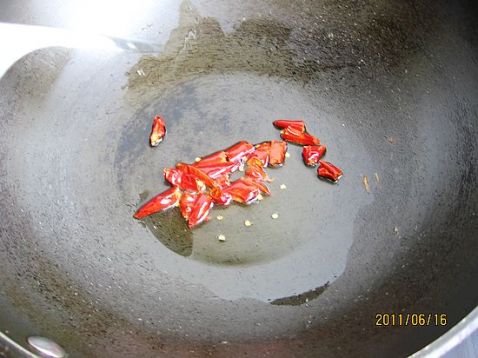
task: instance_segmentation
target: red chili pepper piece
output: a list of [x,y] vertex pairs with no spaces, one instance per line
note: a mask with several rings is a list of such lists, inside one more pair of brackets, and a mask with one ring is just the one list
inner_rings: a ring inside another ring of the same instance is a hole
[[210,194],[213,200],[214,204],[224,206],[226,206],[230,204],[232,200],[232,196],[231,194],[226,192],[222,189],[218,187],[214,188],[210,191]]
[[204,183],[206,186],[210,187],[214,187],[217,185],[216,184],[212,178],[211,178],[205,173],[200,169],[195,167],[194,166],[183,163],[176,163],[176,168],[185,173],[188,174],[192,175]]
[[171,185],[176,186],[180,183],[181,179],[184,174],[184,173],[177,169],[173,168],[164,168],[163,173],[165,180],[169,182]]
[[215,178],[215,181],[216,187],[221,188],[222,188],[226,187],[230,185],[229,175],[227,174],[220,176],[217,178]]
[[227,162],[223,163],[211,164],[207,166],[199,167],[197,168],[199,169],[208,175],[210,178],[215,179],[221,176],[226,175],[227,175],[238,170],[240,165],[240,162]]
[[153,148],[154,147],[158,146],[159,144],[163,139],[166,133],[166,128],[164,119],[159,115],[156,115],[153,119],[152,127],[150,137],[150,144]]
[[272,140],[271,143],[270,149],[269,166],[274,167],[278,166],[282,166],[285,160],[285,155],[287,151],[287,143],[283,141]]
[[231,195],[233,200],[240,203],[245,204],[249,204],[256,200],[259,194],[260,194],[260,190],[255,186],[243,180],[243,178],[241,178],[231,183],[231,185],[223,190],[224,193]]
[[273,124],[276,128],[281,129],[286,129],[287,127],[291,127],[301,132],[305,132],[306,128],[304,122],[301,120],[296,120],[280,119],[274,121]]
[[269,196],[271,193],[268,187],[263,183],[258,180],[248,177],[243,177],[239,179],[239,180],[249,185],[258,189],[265,194]]
[[287,128],[281,131],[281,138],[286,141],[290,142],[294,144],[303,145],[318,145],[320,144],[320,140],[314,136],[309,134],[305,132],[301,132],[291,127],[287,127]]
[[226,149],[225,148],[226,155],[228,160],[232,162],[240,162],[242,161],[255,151],[255,150],[254,146],[250,143],[246,141],[240,141],[232,146]]
[[201,168],[201,167],[208,166],[216,164],[223,163],[227,162],[227,159],[226,152],[222,151],[219,151],[201,158],[200,159],[199,161],[192,164],[193,166]]
[[343,174],[342,170],[331,163],[325,161],[319,160],[319,166],[317,170],[319,177],[327,179],[335,183],[341,178]]
[[262,163],[263,167],[267,167],[269,162],[270,150],[271,142],[267,141],[269,142],[263,142],[255,146],[255,150],[250,156],[250,158],[258,158]]
[[185,173],[179,169],[171,168],[164,168],[164,179],[174,186],[178,186],[180,190],[187,191],[199,192],[205,190],[205,184],[200,180],[196,177],[190,174]]
[[166,210],[177,204],[181,196],[181,192],[179,191],[178,187],[173,187],[157,195],[140,207],[134,215],[134,218],[140,219],[155,213]]
[[188,225],[190,229],[197,225],[203,222],[207,217],[211,208],[215,205],[213,204],[212,197],[206,194],[200,193],[194,203],[188,219]]
[[181,213],[184,219],[188,220],[189,216],[192,211],[192,209],[198,197],[198,193],[185,192],[182,195],[179,202],[179,205]]
[[245,176],[248,177],[258,180],[263,181],[271,181],[267,174],[264,170],[263,167],[263,163],[259,158],[252,156],[254,157],[249,158],[246,164]]
[[324,145],[319,145],[317,146],[304,146],[303,148],[302,155],[304,163],[309,166],[313,166],[317,165],[320,159],[325,155],[326,151],[326,146]]

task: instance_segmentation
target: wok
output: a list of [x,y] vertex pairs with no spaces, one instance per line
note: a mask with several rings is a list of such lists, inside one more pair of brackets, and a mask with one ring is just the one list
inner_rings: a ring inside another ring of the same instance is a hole
[[[478,46],[476,6],[472,1],[298,1],[224,2],[214,0],[173,3],[149,12],[141,31],[132,35],[162,45],[162,51],[148,54],[102,50],[47,48],[30,53],[13,65],[0,81],[0,273],[0,330],[25,347],[27,337],[40,334],[57,342],[73,357],[104,356],[333,356],[410,355],[446,332],[476,307],[478,300],[477,180]],[[167,188],[162,178],[162,168],[212,152],[241,140],[256,142],[279,138],[271,122],[278,117],[305,118],[309,130],[328,145],[327,159],[343,168],[345,175],[337,186],[321,181],[301,161],[299,147],[289,146],[290,156],[282,168],[270,170],[272,195],[256,205],[213,210],[210,222],[192,231],[185,226],[176,209],[138,223],[131,216],[142,201]],[[446,324],[376,326],[377,313],[446,315]],[[158,112],[167,119],[168,133],[163,143],[154,150],[147,145],[151,119]],[[60,17],[47,20],[22,16],[22,7],[7,6],[0,20],[63,26]],[[224,243],[217,242],[218,233],[227,236]],[[280,213],[277,220],[270,219],[273,212]],[[16,355],[12,347],[5,355]]]

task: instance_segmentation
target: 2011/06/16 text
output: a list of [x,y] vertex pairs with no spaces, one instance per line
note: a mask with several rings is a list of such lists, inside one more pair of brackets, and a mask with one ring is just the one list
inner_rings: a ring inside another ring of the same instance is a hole
[[375,326],[442,326],[446,326],[448,319],[446,314],[442,313],[438,314],[430,313],[398,313],[400,314],[392,313],[377,313],[375,316]]

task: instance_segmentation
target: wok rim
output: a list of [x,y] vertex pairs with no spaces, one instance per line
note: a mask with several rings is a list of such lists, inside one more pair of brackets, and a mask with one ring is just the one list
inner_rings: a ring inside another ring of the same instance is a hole
[[[478,331],[478,306],[444,334],[410,356],[412,358],[416,358],[425,357],[430,358],[441,357],[445,354],[451,351],[474,333]],[[5,347],[4,352],[6,353],[11,352],[22,357],[29,358],[39,357],[2,332],[0,332],[0,347]]]
[[441,357],[445,354],[451,351],[474,333],[478,331],[478,306],[477,306],[461,320],[445,333],[409,357],[415,358],[426,357],[428,358]]

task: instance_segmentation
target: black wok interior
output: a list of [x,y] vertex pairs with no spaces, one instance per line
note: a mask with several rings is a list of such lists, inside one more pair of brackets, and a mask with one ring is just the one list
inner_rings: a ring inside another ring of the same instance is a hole
[[[477,139],[478,119],[478,10],[473,1],[284,1],[280,0],[250,1],[186,0],[149,14],[154,24],[140,34],[144,40],[164,44],[162,53],[142,54],[101,50],[54,48],[37,50],[18,61],[0,80],[0,329],[23,345],[27,336],[40,335],[54,339],[73,357],[98,356],[302,356],[408,356],[440,336],[478,305]],[[271,122],[280,116],[305,118],[310,130],[328,145],[327,158],[344,168],[344,178],[335,186],[321,181],[301,163],[300,148],[292,146],[285,167],[271,171],[273,196],[252,207],[235,206],[220,212],[227,220],[214,220],[190,232],[174,210],[139,223],[131,217],[140,202],[166,188],[161,169],[246,139],[255,142],[279,137]],[[441,327],[376,327],[376,313],[447,313],[448,325]],[[151,117],[157,112],[167,117],[168,133],[164,142],[154,150],[147,145]],[[63,25],[59,19],[21,18],[23,3],[6,3],[0,21],[32,21],[40,25]],[[162,18],[169,16],[178,18],[171,31],[157,31]],[[216,240],[218,232],[229,237],[224,245]],[[280,212],[280,221],[269,220],[272,211]],[[255,222],[251,229],[243,226],[245,218]]]

